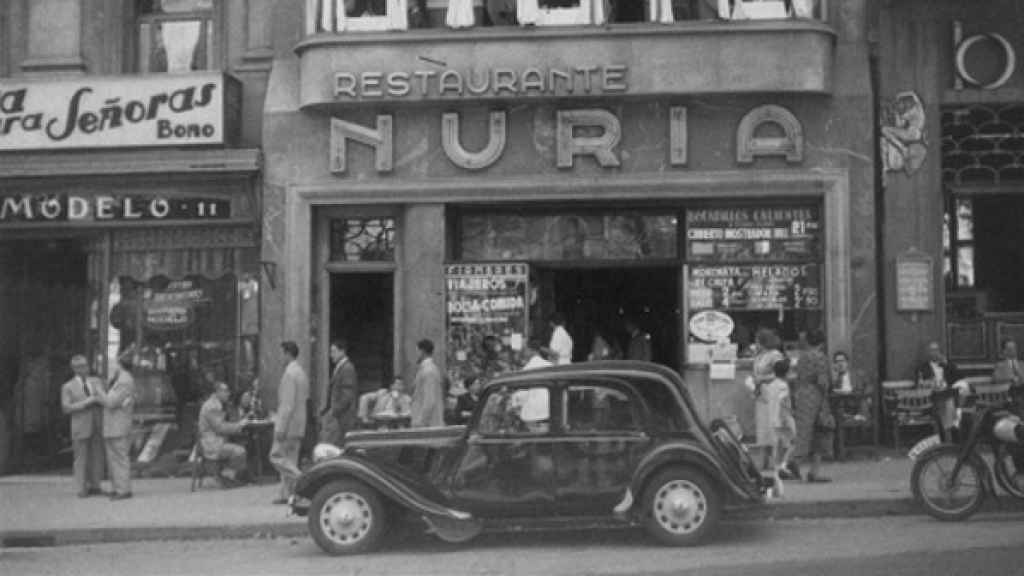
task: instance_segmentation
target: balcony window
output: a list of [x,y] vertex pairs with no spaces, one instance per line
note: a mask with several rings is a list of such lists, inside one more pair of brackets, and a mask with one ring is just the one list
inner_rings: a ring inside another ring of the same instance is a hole
[[186,72],[214,68],[216,50],[215,17],[214,0],[143,0],[138,3],[138,68],[141,73]]
[[406,0],[308,0],[306,7],[316,15],[314,32],[345,32],[350,31],[361,32],[396,30],[408,30],[409,24]]

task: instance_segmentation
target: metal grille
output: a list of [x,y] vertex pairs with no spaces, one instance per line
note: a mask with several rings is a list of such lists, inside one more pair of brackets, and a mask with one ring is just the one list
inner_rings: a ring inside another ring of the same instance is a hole
[[1024,182],[1024,104],[974,104],[945,108],[942,114],[942,131],[943,181],[949,185],[994,185]]
[[394,261],[395,221],[391,218],[372,218],[370,219],[340,219],[331,221],[331,238],[330,242],[331,260],[336,261]]

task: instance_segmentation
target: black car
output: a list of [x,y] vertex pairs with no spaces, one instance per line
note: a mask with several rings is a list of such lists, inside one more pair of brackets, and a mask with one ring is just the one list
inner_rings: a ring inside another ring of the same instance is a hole
[[772,481],[762,477],[742,446],[720,421],[707,426],[700,421],[680,376],[670,369],[649,363],[617,361],[576,364],[507,374],[489,382],[468,425],[444,427],[348,433],[343,449],[322,444],[314,451],[317,462],[299,478],[290,505],[296,514],[307,515],[310,533],[321,548],[332,555],[367,551],[378,545],[390,522],[419,517],[427,528],[448,541],[471,539],[484,528],[508,523],[548,525],[555,521],[583,525],[587,519],[640,524],[655,538],[668,545],[692,545],[702,540],[716,526],[724,506],[760,504]]

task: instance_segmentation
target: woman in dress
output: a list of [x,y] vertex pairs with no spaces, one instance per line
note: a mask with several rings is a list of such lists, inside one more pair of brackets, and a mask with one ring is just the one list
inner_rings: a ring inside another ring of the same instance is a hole
[[808,335],[809,348],[801,357],[796,369],[796,378],[793,384],[793,398],[797,432],[795,441],[794,464],[790,470],[796,477],[800,475],[799,469],[795,462],[800,461],[809,462],[810,468],[806,476],[806,482],[831,482],[830,478],[820,476],[820,464],[822,455],[831,454],[833,432],[836,424],[828,401],[831,371],[829,361],[824,351],[824,334],[819,330],[815,330]]
[[775,432],[772,426],[767,399],[761,392],[762,387],[774,379],[774,364],[785,357],[780,349],[781,341],[774,330],[763,328],[756,332],[755,340],[759,348],[753,359],[752,375],[747,382],[748,388],[755,398],[755,446],[761,449],[763,454],[763,468],[770,469],[776,440]]

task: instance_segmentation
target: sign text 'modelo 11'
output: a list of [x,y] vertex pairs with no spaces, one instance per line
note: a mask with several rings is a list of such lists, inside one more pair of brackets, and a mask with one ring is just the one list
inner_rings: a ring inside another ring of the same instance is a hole
[[74,80],[32,81],[0,84],[0,151],[51,149],[170,146],[225,144],[225,93],[227,89],[227,77],[219,73],[198,74],[121,77],[94,77]]

